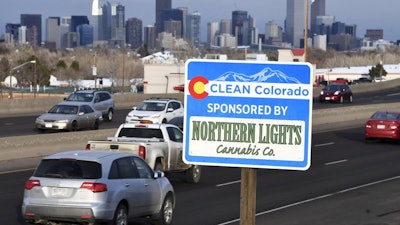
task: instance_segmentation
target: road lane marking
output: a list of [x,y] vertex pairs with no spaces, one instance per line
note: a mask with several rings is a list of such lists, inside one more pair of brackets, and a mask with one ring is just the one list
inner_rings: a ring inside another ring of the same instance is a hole
[[229,185],[239,183],[242,181],[240,180],[236,180],[238,181],[226,182],[228,183],[217,184],[216,187],[220,187]]
[[391,96],[395,96],[400,95],[400,93],[394,93],[386,95],[390,97]]
[[347,159],[343,159],[343,160],[334,161],[326,163],[324,164],[327,165],[331,165],[341,163],[349,161]]
[[29,168],[25,169],[12,170],[8,171],[0,171],[0,175],[4,174],[15,173],[19,172],[23,172],[31,170],[35,170],[35,168]]
[[[356,186],[352,188],[345,189],[335,192],[319,196],[305,200],[276,208],[262,212],[256,213],[255,217],[259,216],[285,209],[307,203],[326,198],[336,195],[341,194],[355,190],[371,186],[377,184],[383,183],[389,181],[400,179],[400,176],[397,176],[389,178],[381,180],[380,180],[362,185]],[[240,217],[239,219],[237,219],[218,224],[219,225],[226,225],[238,222],[240,221]]]
[[314,145],[314,147],[322,147],[336,144],[333,142],[327,142],[329,143],[325,143]]

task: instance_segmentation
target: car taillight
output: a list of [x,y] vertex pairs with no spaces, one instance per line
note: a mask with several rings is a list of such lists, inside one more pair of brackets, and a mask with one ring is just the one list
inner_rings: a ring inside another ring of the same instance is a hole
[[90,145],[91,144],[87,144],[85,150],[91,150]]
[[146,155],[146,148],[143,146],[139,146],[139,156],[144,159],[145,159]]
[[25,189],[27,190],[31,190],[32,188],[36,186],[40,186],[40,181],[38,180],[29,180],[27,181],[26,181],[25,185]]
[[367,127],[365,128],[371,128],[373,127],[369,124],[364,125]]
[[107,185],[102,183],[89,182],[86,182],[82,183],[82,184],[80,188],[83,188],[88,189],[93,192],[95,193],[99,192],[103,192],[107,191]]

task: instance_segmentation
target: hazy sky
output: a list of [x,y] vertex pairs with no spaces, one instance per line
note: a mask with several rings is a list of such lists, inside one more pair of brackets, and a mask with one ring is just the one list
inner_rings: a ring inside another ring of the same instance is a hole
[[[365,33],[366,29],[384,29],[384,39],[395,41],[400,39],[400,6],[400,0],[383,0],[377,1],[355,0],[326,0],[326,14],[335,16],[335,20],[349,24],[357,24],[357,37],[363,37]],[[172,7],[187,7],[189,14],[199,10],[201,17],[201,37],[204,42],[206,35],[206,24],[209,22],[218,22],[222,19],[231,18],[232,11],[237,10],[244,10],[256,20],[259,33],[265,33],[264,26],[266,22],[274,20],[283,28],[286,15],[286,0],[177,0],[172,0]],[[42,29],[45,30],[44,21],[50,16],[58,16],[85,15],[90,16],[92,0],[3,0],[7,3],[0,8],[0,34],[4,33],[6,23],[20,23],[20,14],[42,14]],[[150,25],[154,25],[155,19],[155,0],[122,0],[116,1],[110,0],[109,3],[119,2],[125,6],[126,18],[135,17],[143,20],[143,26]]]

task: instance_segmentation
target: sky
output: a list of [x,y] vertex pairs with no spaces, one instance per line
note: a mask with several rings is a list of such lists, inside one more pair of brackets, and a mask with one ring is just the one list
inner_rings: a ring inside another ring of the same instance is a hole
[[[348,24],[357,24],[357,37],[363,37],[367,29],[384,29],[384,39],[393,41],[400,40],[400,14],[398,11],[400,7],[400,1],[396,0],[382,0],[378,1],[354,0],[326,0],[326,14],[335,17],[335,21],[339,21]],[[201,41],[206,41],[206,26],[208,22],[218,22],[222,19],[231,19],[232,11],[239,10],[247,11],[249,15],[256,19],[256,23],[260,33],[265,33],[265,23],[274,20],[283,28],[286,15],[286,0],[180,0],[172,0],[172,8],[183,7],[187,7],[189,14],[198,11],[201,16]],[[51,16],[91,15],[91,8],[92,0],[5,0],[7,3],[0,8],[0,34],[5,34],[5,23],[20,23],[20,14],[42,14],[42,30],[45,30],[44,21]],[[109,0],[110,3],[118,2],[125,6],[126,19],[133,17],[140,18],[143,22],[143,26],[150,25],[154,25],[155,19],[155,0],[118,0],[120,1]]]

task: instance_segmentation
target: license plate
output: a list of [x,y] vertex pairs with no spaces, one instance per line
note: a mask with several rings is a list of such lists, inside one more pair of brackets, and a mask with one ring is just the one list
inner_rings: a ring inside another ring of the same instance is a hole
[[50,123],[46,123],[45,126],[47,128],[51,128],[52,126],[52,124]]
[[378,126],[377,124],[377,129],[385,129],[385,125],[379,124]]
[[67,189],[66,188],[62,188],[54,187],[52,189],[52,196],[65,197],[68,195]]
[[330,100],[330,97],[325,97],[325,100]]

